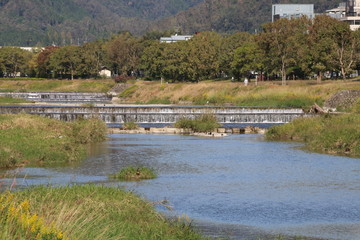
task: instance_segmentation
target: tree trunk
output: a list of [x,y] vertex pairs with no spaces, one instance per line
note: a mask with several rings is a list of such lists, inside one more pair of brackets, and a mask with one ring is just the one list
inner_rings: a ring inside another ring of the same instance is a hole
[[322,80],[322,73],[320,70],[317,75],[317,83],[320,84]]

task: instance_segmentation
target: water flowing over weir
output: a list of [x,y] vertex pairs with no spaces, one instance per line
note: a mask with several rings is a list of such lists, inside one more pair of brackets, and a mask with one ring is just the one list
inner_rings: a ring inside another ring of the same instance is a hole
[[302,109],[294,108],[276,108],[254,107],[220,107],[198,106],[109,106],[86,107],[52,106],[0,106],[0,114],[20,114],[18,113],[34,114],[47,117],[65,121],[72,121],[79,118],[83,118],[87,119],[93,117],[98,117],[108,124],[118,123],[120,124],[132,121],[139,124],[152,123],[174,123],[178,120],[185,117],[192,119],[204,114],[214,114],[220,123],[225,124],[252,123],[287,123],[294,119],[305,115]]
[[64,103],[71,102],[80,102],[103,103],[107,103],[111,102],[111,96],[104,93],[88,93],[68,92],[0,92],[0,97],[8,97],[24,99],[26,100],[40,102],[60,102]]

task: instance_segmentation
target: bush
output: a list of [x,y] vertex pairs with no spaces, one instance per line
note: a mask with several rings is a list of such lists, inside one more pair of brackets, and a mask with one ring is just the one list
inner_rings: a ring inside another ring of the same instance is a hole
[[205,114],[198,117],[194,120],[183,118],[179,120],[175,123],[175,128],[180,128],[189,129],[195,132],[210,132],[221,126],[220,125],[215,116],[211,114]]
[[123,75],[119,75],[114,77],[114,81],[117,83],[125,83],[129,80],[133,80],[134,78],[134,77]]
[[135,130],[139,128],[139,127],[135,122],[131,121],[132,122],[127,122],[123,124],[123,128],[126,130]]

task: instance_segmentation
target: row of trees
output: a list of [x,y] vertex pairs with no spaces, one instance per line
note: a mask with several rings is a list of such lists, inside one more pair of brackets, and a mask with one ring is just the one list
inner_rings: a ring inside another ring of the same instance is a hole
[[229,77],[240,79],[256,73],[269,77],[280,77],[284,84],[288,77],[305,79],[317,75],[319,82],[325,72],[333,72],[340,73],[344,79],[360,66],[360,31],[351,31],[347,23],[341,22],[327,16],[321,15],[312,20],[306,18],[292,19],[281,19],[273,23],[263,25],[263,31],[257,34],[237,33],[230,35],[222,35],[212,32],[206,32],[195,35],[191,40],[173,43],[160,43],[158,39],[159,33],[150,33],[138,39],[127,32],[114,36],[110,39],[87,43],[81,46],[47,47],[34,53],[11,47],[4,47],[0,49],[0,75],[5,76],[15,76],[18,72],[35,77],[55,78],[62,77],[72,78],[76,77],[81,78],[96,77],[101,69],[105,66],[117,75],[134,75],[145,74],[148,78],[155,79],[163,78],[169,81],[199,81],[209,79]]

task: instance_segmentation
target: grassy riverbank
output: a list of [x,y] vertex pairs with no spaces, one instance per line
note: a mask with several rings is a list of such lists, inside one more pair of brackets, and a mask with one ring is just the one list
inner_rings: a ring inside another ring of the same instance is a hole
[[256,87],[253,82],[248,86],[244,86],[242,82],[219,81],[208,81],[197,83],[180,83],[162,84],[158,82],[137,81],[120,95],[122,102],[126,103],[151,104],[155,103],[160,104],[191,104],[202,105],[207,104],[216,105],[253,106],[286,107],[302,107],[307,108],[315,103],[322,105],[324,101],[338,91],[349,89],[360,90],[360,81],[325,81],[321,84],[318,84],[314,81],[288,81],[288,86],[281,86],[277,81],[261,82]]
[[10,105],[8,104],[14,105],[22,103],[30,103],[32,102],[23,99],[19,99],[8,97],[0,97],[0,105]]
[[86,145],[93,142],[104,141],[107,129],[105,124],[101,121],[96,119],[85,120],[81,120],[70,123],[29,115],[0,115],[0,168],[8,168],[25,165],[45,166],[75,162],[83,158],[86,154]]
[[99,239],[130,239],[137,240],[180,239],[205,239],[191,229],[189,222],[179,221],[170,222],[154,210],[153,204],[144,201],[132,193],[113,188],[86,185],[82,186],[64,187],[58,188],[38,187],[23,191],[12,193],[4,193],[0,195],[0,230],[0,239],[14,240],[19,239],[46,239],[50,240],[71,239],[86,240]]
[[312,151],[333,154],[345,155],[355,157],[360,157],[360,114],[356,113],[349,113],[351,114],[337,115],[327,115],[310,118],[303,118],[297,119],[290,123],[270,128],[266,135],[267,139],[272,140],[289,140],[305,142],[306,144],[306,148]]
[[26,79],[0,79],[0,91],[49,91],[82,92],[106,92],[110,90],[115,84],[114,80],[110,79],[88,80],[48,80]]

